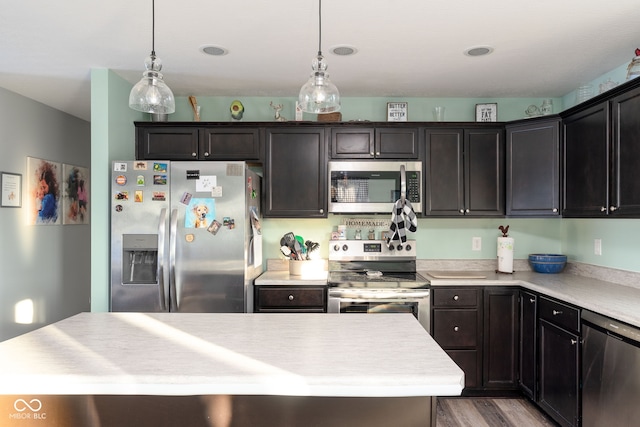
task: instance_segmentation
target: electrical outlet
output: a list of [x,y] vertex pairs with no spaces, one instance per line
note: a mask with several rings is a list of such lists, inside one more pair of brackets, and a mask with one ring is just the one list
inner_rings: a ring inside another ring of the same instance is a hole
[[594,254],[597,255],[602,255],[602,243],[601,239],[595,239],[594,242]]
[[481,251],[482,241],[481,237],[473,237],[472,240],[472,251]]

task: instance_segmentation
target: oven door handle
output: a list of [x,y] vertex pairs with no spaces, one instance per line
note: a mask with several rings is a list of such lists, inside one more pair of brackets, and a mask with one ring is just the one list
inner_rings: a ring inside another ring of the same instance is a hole
[[339,298],[346,301],[379,300],[411,300],[429,298],[430,294],[430,290],[417,291],[419,290],[404,293],[400,293],[391,291],[387,292],[368,292],[360,290],[358,291],[352,291],[345,289],[329,289],[329,294],[327,295],[331,298]]

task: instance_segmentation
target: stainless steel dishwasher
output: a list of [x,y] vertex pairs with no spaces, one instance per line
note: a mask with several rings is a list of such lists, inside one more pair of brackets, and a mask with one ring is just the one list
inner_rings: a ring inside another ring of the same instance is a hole
[[584,310],[582,314],[583,357],[582,370],[583,389],[582,394],[582,427],[601,426],[637,426],[640,418],[640,329],[612,319]]

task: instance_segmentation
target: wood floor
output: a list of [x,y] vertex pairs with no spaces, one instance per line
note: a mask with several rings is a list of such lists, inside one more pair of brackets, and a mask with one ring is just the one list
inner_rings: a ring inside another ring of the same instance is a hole
[[531,403],[525,399],[513,398],[437,398],[437,427],[541,427],[553,427],[557,425]]

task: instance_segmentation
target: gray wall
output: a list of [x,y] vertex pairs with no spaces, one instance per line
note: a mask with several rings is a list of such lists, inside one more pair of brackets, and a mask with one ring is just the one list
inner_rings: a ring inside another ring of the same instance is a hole
[[[91,240],[90,225],[63,225],[39,226],[27,225],[26,198],[27,178],[26,174],[27,156],[90,168],[91,161],[90,123],[69,115],[17,94],[0,88],[0,171],[23,174],[23,208],[0,208],[0,341],[13,337],[59,320],[82,311],[90,311],[90,275]],[[16,303],[30,299],[33,304],[33,322],[26,324],[15,323],[15,309]]]

